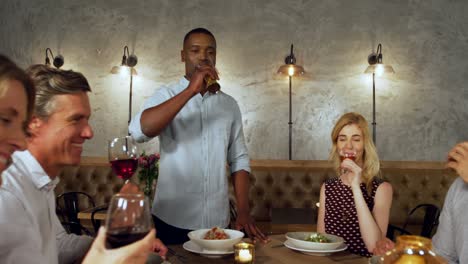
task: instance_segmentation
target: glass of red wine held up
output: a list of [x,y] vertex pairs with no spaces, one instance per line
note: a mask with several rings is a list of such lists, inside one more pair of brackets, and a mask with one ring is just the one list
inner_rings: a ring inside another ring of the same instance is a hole
[[106,220],[106,240],[107,248],[118,248],[132,243],[141,239],[147,235],[152,228],[152,220],[148,203],[148,201],[144,194],[139,194],[119,193],[112,197],[108,210]]
[[130,136],[115,138],[109,141],[108,150],[108,155],[109,161],[114,172],[118,177],[122,179],[127,183],[137,170],[138,164],[138,149],[135,140]]
[[[348,150],[342,149],[339,151],[340,161],[342,162],[346,159],[350,159],[355,162],[356,160],[356,158],[357,152],[353,150]],[[347,173],[347,170],[343,168],[342,167],[341,173],[343,174]]]

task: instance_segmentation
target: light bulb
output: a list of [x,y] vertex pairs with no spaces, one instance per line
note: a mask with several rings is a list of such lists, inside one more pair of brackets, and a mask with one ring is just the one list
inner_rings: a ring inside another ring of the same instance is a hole
[[384,72],[384,65],[379,63],[379,64],[376,65],[376,67],[375,72],[377,76],[382,76]]
[[294,74],[294,66],[292,65],[290,66],[289,66],[288,70],[288,74],[289,76],[293,76]]
[[121,66],[120,67],[120,75],[123,76],[129,76],[130,74],[130,69],[131,71],[130,67],[123,65]]

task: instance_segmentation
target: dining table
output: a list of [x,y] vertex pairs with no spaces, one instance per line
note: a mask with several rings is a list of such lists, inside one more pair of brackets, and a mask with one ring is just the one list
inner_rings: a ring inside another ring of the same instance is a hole
[[[77,216],[78,219],[81,220],[91,220],[92,212],[98,208],[103,207],[104,206],[98,206],[96,207],[90,208],[79,212]],[[95,219],[98,220],[105,220],[107,211],[100,211],[95,214]]]
[[[353,254],[348,251],[337,252],[326,256],[321,256],[307,255],[298,251],[290,249],[283,244],[286,240],[285,233],[292,231],[316,231],[316,224],[292,224],[276,223],[257,223],[257,226],[267,234],[270,240],[267,244],[259,242],[255,244],[255,264],[299,264],[303,263],[328,264],[335,264],[339,263],[346,264],[365,264],[369,263],[368,258]],[[168,245],[167,261],[165,262],[155,254],[151,255],[147,263],[156,264],[164,263],[165,264],[184,264],[188,263],[211,264],[223,264],[225,263],[234,264],[234,254],[227,254],[221,257],[212,258],[185,250],[182,243],[177,245]],[[79,213],[77,217],[81,220],[90,220],[93,209],[89,209]],[[104,220],[106,215],[106,211],[98,212],[95,216],[95,220]],[[244,237],[243,241],[250,242],[250,239]]]
[[[269,236],[270,240],[268,243],[255,243],[255,264],[308,264],[312,263],[317,264],[335,264],[339,263],[346,264],[365,264],[369,263],[368,258],[353,254],[346,251],[335,253],[325,256],[306,255],[298,251],[292,250],[283,245],[286,239],[284,234],[278,234]],[[215,258],[211,258],[187,251],[183,247],[183,245],[169,245],[168,247],[169,251],[167,255],[167,263],[178,264],[194,263],[201,264],[234,264],[234,254],[230,254],[222,257]],[[151,256],[147,263],[164,263],[158,256]],[[249,239],[245,238],[244,241],[249,243]]]

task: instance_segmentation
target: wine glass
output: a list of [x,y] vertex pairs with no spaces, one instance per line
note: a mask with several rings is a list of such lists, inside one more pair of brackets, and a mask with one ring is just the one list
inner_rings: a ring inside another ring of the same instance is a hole
[[[350,159],[355,162],[357,153],[355,150],[343,149],[342,148],[339,152],[340,161],[342,162],[346,159]],[[342,168],[341,173],[343,174],[347,173],[347,169]]]
[[112,168],[114,172],[119,178],[124,179],[126,184],[136,171],[138,166],[138,150],[135,140],[130,136],[121,137],[115,138],[109,141],[108,152],[108,157]]
[[339,153],[340,158],[341,162],[345,159],[350,159],[354,161],[356,160],[357,151],[351,150],[341,149]]
[[148,203],[148,201],[143,194],[118,193],[112,197],[108,210],[106,220],[106,240],[108,248],[118,248],[132,243],[141,239],[147,235],[152,228],[152,220]]

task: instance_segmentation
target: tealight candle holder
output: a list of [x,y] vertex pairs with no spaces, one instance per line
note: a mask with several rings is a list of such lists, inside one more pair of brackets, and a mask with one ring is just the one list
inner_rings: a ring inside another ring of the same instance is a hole
[[235,244],[234,247],[234,253],[235,263],[240,264],[252,264],[254,263],[255,255],[255,249],[254,245],[249,243],[241,242],[242,243]]

